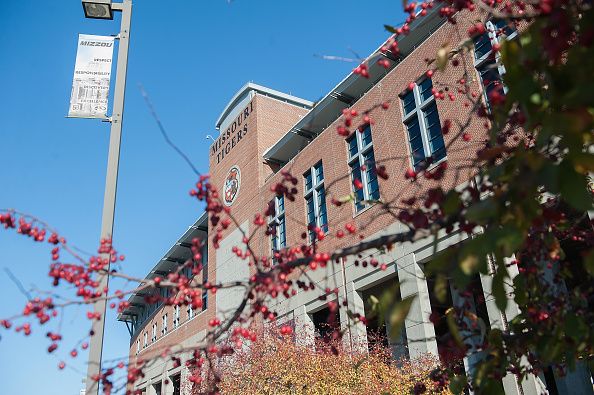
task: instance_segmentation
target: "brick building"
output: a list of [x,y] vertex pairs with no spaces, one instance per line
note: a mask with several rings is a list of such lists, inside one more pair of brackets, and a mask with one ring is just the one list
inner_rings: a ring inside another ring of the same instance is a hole
[[[209,150],[211,182],[216,185],[240,225],[241,230],[232,226],[224,232],[219,248],[215,249],[208,237],[210,226],[206,215],[201,216],[178,240],[148,274],[147,279],[165,275],[191,258],[190,241],[196,237],[209,241],[203,252],[204,280],[218,283],[248,278],[250,268],[230,250],[242,243],[242,230],[247,233],[254,230],[254,213],[262,212],[272,198],[276,212],[268,221],[276,227],[276,235],[256,237],[250,245],[260,256],[303,242],[302,235],[311,223],[329,232],[322,245],[325,252],[360,241],[353,237],[335,238],[335,232],[352,222],[370,239],[380,235],[405,231],[406,227],[367,200],[398,201],[412,193],[400,175],[410,168],[419,166],[426,157],[433,157],[434,166],[443,161],[448,161],[448,176],[442,181],[448,189],[467,183],[471,175],[462,169],[469,164],[485,134],[484,121],[471,117],[471,110],[458,101],[437,100],[432,93],[432,88],[455,87],[460,78],[468,78],[463,67],[451,67],[432,79],[426,77],[424,59],[434,57],[441,45],[464,32],[477,16],[458,16],[458,26],[448,25],[435,8],[425,17],[412,22],[410,34],[398,38],[399,53],[376,51],[367,58],[369,79],[352,72],[319,101],[315,103],[254,84],[248,83],[235,94],[216,122],[220,134]],[[361,267],[353,257],[312,273],[313,280],[339,288],[340,298],[346,298],[352,311],[365,315],[365,299],[396,282],[400,282],[400,298],[416,295],[400,339],[391,344],[395,357],[415,357],[427,353],[441,355],[443,338],[447,338],[447,327],[431,324],[430,312],[446,310],[434,299],[431,281],[423,275],[424,265],[431,260],[435,245],[428,239],[404,244],[376,258],[388,268]],[[130,359],[155,357],[156,361],[146,371],[146,377],[135,385],[147,394],[178,394],[184,392],[184,369],[158,357],[163,348],[191,344],[203,338],[208,328],[208,320],[216,316],[222,320],[244,296],[242,289],[230,289],[204,295],[202,310],[147,304],[144,294],[132,295],[130,307],[120,314],[119,319],[127,324],[131,334]],[[496,62],[490,54],[492,43],[505,37],[493,34],[494,29],[504,29],[509,40],[518,33],[496,21],[485,21],[489,31],[476,40],[474,53],[464,55],[461,63],[472,66],[474,91],[504,89],[499,76],[505,72],[503,67],[488,67]],[[316,292],[300,292],[288,299],[279,299],[273,307],[281,322],[293,322],[303,342],[308,341],[328,313],[325,301],[318,300]],[[540,377],[529,377],[519,384],[513,374],[502,378],[502,390],[507,394],[540,394],[547,390],[558,394],[593,393],[588,372],[579,370],[562,378],[550,371]],[[480,317],[492,327],[503,327],[518,311],[511,298],[506,311],[501,314],[491,297],[489,276],[477,276],[469,302]],[[370,113],[375,122],[363,131],[345,138],[336,133],[343,109],[350,108],[361,112],[386,102],[391,104],[387,110],[377,108]],[[390,327],[371,321],[367,326],[350,322],[349,317],[341,309],[340,324],[346,331],[345,340],[365,345],[368,330],[390,331]],[[273,197],[269,188],[281,180],[281,169],[301,178],[296,201]],[[469,120],[470,142],[454,139],[455,133],[442,134],[441,123],[444,119]],[[461,232],[440,235],[437,252],[465,239]],[[378,178],[369,163],[384,164],[393,176],[385,180]],[[355,200],[339,207],[330,203],[330,199],[345,196],[355,193]],[[475,353],[463,358],[467,372],[482,355]],[[453,286],[449,289],[450,306],[462,301],[462,297]],[[353,188],[353,179],[361,180],[362,188]],[[413,80],[415,88],[403,91]],[[390,60],[387,69],[383,64],[384,59]]]

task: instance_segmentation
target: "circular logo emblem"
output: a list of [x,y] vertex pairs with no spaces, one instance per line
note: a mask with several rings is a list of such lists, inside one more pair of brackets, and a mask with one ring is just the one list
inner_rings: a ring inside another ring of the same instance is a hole
[[234,165],[229,171],[224,183],[224,189],[223,187],[224,197],[223,199],[226,206],[231,206],[234,202],[238,194],[240,188],[241,180],[241,174],[240,170],[238,166]]

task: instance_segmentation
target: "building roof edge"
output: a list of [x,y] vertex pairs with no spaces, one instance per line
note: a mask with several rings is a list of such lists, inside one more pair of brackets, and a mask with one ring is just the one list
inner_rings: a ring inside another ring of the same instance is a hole
[[252,82],[248,82],[243,87],[238,90],[225,107],[218,118],[215,124],[216,129],[218,130],[223,122],[229,115],[235,107],[241,100],[245,94],[251,91],[258,93],[296,105],[303,107],[311,108],[314,104],[313,102],[260,85]]

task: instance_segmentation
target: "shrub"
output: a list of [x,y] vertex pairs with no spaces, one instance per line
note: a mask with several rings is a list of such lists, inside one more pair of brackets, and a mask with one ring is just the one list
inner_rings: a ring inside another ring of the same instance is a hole
[[365,394],[449,394],[446,383],[442,381],[440,386],[433,379],[439,370],[438,362],[429,356],[410,361],[406,360],[392,361],[390,349],[378,342],[369,353],[349,350],[338,341],[324,342],[317,340],[315,348],[296,344],[291,338],[268,332],[261,336],[257,342],[242,347],[231,356],[219,361],[218,370],[221,381],[219,385],[222,394],[322,394],[326,395]]

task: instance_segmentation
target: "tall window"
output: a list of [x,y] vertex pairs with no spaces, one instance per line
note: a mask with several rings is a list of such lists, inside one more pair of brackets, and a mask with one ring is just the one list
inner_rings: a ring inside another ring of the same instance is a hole
[[187,312],[188,320],[192,320],[190,319],[194,318],[195,313],[193,308],[192,307],[191,303],[188,303],[186,310]]
[[137,339],[136,346],[136,353],[137,355],[140,351],[140,339]]
[[355,208],[358,213],[369,204],[367,202],[379,199],[379,187],[377,177],[375,170],[375,162],[371,132],[369,124],[362,132],[358,131],[354,132],[347,140],[349,155],[348,163],[351,169],[351,179],[355,197]]
[[437,162],[446,156],[446,151],[439,118],[436,102],[432,91],[433,87],[431,78],[426,78],[421,81],[416,83],[413,88],[401,96],[403,111],[403,122],[407,129],[412,161],[412,164],[415,170],[419,170],[431,163]]
[[322,162],[320,161],[304,174],[305,195],[307,215],[307,223],[310,243],[315,240],[315,236],[314,228],[319,227],[324,233],[328,233],[328,222],[326,206],[326,202],[324,184],[324,176]]
[[474,55],[474,63],[480,77],[484,92],[485,100],[489,109],[492,106],[491,99],[495,93],[505,95],[506,89],[501,78],[505,73],[505,68],[501,61],[499,51],[493,51],[493,46],[498,45],[504,40],[509,40],[517,37],[517,31],[513,28],[509,26],[505,20],[497,19],[485,23],[486,32],[483,34],[474,38],[474,44],[475,48]]
[[155,342],[157,339],[157,323],[155,322],[152,327],[152,333],[151,342]]
[[284,196],[277,196],[269,203],[274,206],[274,213],[269,218],[269,227],[272,231],[271,240],[271,251],[273,256],[275,252],[280,250],[286,247],[286,226],[285,215]]
[[168,318],[168,314],[164,314],[162,317],[162,333],[163,335],[166,334],[168,330],[167,325]]
[[173,324],[174,329],[178,327],[180,323],[180,309],[179,305],[176,305],[174,309],[174,313]]
[[[202,248],[202,273],[203,283],[206,283],[208,280],[208,250],[207,245],[205,242]],[[203,289],[202,292],[203,311],[207,309],[208,297],[208,290]]]
[[144,343],[144,347],[146,348],[148,344],[148,333],[146,332],[144,332],[143,338],[144,342],[142,343]]

